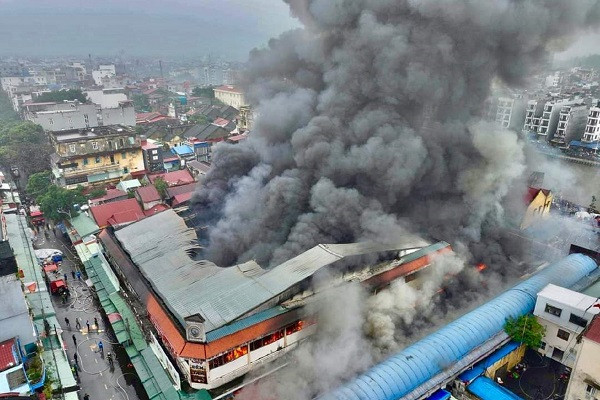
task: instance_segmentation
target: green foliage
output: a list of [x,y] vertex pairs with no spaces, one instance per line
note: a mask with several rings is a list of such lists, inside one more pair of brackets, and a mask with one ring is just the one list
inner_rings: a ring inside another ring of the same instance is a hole
[[206,124],[207,124],[211,122],[209,119],[209,118],[202,114],[198,114],[188,117],[188,121],[195,124],[201,124],[199,125]]
[[15,121],[19,121],[19,116],[14,110],[10,99],[8,95],[0,89],[0,125],[7,122]]
[[597,203],[596,205],[597,200],[596,196],[592,195],[592,199],[590,204],[589,207],[590,211],[593,212],[597,212]]
[[28,121],[26,122],[16,122],[0,124],[0,163],[7,168],[14,165],[17,166],[24,176],[28,176],[34,173],[46,170],[50,162],[50,156],[52,149],[41,126]]
[[31,382],[36,383],[41,379],[43,372],[43,365],[40,354],[38,353],[29,360],[28,361],[26,367],[26,373],[28,378]]
[[192,91],[192,95],[195,97],[203,97],[213,99],[215,98],[213,88],[215,87],[211,86],[208,86],[210,87],[195,87]]
[[33,198],[36,199],[46,193],[52,183],[52,172],[47,170],[41,172],[35,173],[30,176],[27,183],[26,190],[27,194]]
[[149,112],[151,111],[151,107],[149,102],[149,98],[147,95],[143,94],[134,94],[131,98],[134,104],[134,107],[135,111],[140,112]]
[[531,348],[540,348],[545,332],[544,326],[539,323],[534,315],[530,314],[526,314],[515,319],[511,318],[506,321],[504,328],[505,331],[513,340],[524,344]]
[[35,99],[36,102],[62,102],[66,100],[70,101],[77,100],[82,103],[84,103],[87,101],[87,97],[81,90],[77,89],[71,89],[67,90],[63,90],[47,92],[42,94]]
[[102,188],[94,188],[88,193],[87,198],[89,199],[93,199],[101,197],[107,194],[106,189]]
[[168,185],[163,179],[159,177],[154,181],[154,185],[157,190],[158,191],[162,198],[166,198],[167,194]]
[[83,193],[83,187],[80,186],[74,190],[70,190],[53,185],[51,185],[45,194],[38,198],[38,203],[46,218],[49,218],[55,221],[61,221],[69,218],[69,212],[72,217],[76,216],[77,212],[73,206],[77,204],[85,204],[87,200]]

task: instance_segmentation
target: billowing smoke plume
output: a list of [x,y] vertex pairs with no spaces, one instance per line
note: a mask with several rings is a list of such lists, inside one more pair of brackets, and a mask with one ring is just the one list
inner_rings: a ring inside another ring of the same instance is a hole
[[263,265],[275,265],[318,243],[351,242],[361,240],[385,241],[409,230],[454,243],[463,242],[477,258],[495,265],[509,252],[499,229],[506,217],[503,202],[509,191],[524,193],[513,185],[524,169],[524,156],[516,134],[497,130],[476,120],[494,77],[512,85],[527,75],[531,67],[546,60],[547,50],[579,29],[586,29],[600,20],[598,1],[506,0],[286,0],[306,28],[286,33],[270,42],[267,49],[252,52],[246,78],[247,93],[259,116],[249,140],[237,145],[222,144],[215,148],[212,170],[194,199],[201,226],[207,226],[207,257],[223,266],[253,258]]

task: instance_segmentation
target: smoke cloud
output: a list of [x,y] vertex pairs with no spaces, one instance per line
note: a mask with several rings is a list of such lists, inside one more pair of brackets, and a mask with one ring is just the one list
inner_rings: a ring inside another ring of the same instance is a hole
[[258,115],[252,134],[242,144],[218,144],[213,151],[213,166],[193,200],[208,259],[224,266],[253,259],[265,266],[274,266],[317,244],[373,240],[385,243],[410,232],[451,243],[457,253],[456,259],[440,261],[439,274],[417,290],[397,284],[370,298],[358,289],[348,289],[351,294],[327,299],[316,338],[298,350],[291,378],[282,373],[273,379],[285,381],[283,388],[253,389],[270,391],[247,398],[294,398],[307,398],[340,382],[381,355],[404,344],[408,325],[426,329],[431,303],[446,274],[455,275],[445,294],[472,301],[483,284],[464,263],[485,262],[492,271],[485,278],[499,281],[523,271],[511,258],[520,252],[520,242],[503,229],[523,211],[526,163],[524,147],[517,134],[479,121],[479,116],[494,78],[512,86],[521,83],[532,68],[547,60],[550,46],[600,22],[600,1],[504,0],[285,0],[304,27],[271,40],[267,49],[252,51],[245,80],[246,93]]

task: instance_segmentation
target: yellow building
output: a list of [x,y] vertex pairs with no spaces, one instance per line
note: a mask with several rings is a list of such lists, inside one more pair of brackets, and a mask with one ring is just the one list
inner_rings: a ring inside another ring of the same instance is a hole
[[55,151],[51,158],[52,170],[56,181],[59,185],[69,188],[73,188],[79,185],[83,186],[118,182],[122,176],[129,174],[133,176],[144,171],[144,165],[140,139],[133,128],[119,125],[83,129],[67,130],[48,133],[52,145]]
[[548,215],[552,202],[553,196],[550,190],[530,187],[529,186],[525,201],[527,205],[527,209],[523,218],[520,228],[525,229],[538,219]]
[[225,104],[233,107],[239,110],[243,106],[247,105],[244,93],[241,89],[235,86],[231,85],[223,85],[213,89],[216,99],[219,100]]

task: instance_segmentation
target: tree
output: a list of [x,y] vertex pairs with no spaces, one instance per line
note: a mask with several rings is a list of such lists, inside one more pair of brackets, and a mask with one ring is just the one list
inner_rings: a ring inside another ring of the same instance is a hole
[[30,176],[27,183],[26,190],[27,194],[33,198],[36,199],[45,194],[48,190],[52,183],[52,172],[47,170],[41,172],[35,173]]
[[46,136],[41,126],[28,121],[26,122],[14,122],[0,125],[0,164],[4,165],[7,169],[14,165],[18,167],[25,178],[33,173],[45,171],[50,163],[50,155],[53,151],[47,140]]
[[0,90],[0,125],[5,122],[18,121],[20,116],[14,111],[12,103],[9,96],[4,92]]
[[209,86],[207,87],[195,87],[192,91],[192,95],[195,97],[203,97],[213,99],[215,98],[214,91],[214,87],[213,86]]
[[87,100],[87,96],[81,90],[77,89],[71,89],[67,90],[63,90],[47,92],[42,94],[35,99],[36,102],[60,102],[77,100],[82,103],[85,103]]
[[531,348],[540,348],[545,332],[545,327],[539,323],[534,315],[530,314],[526,314],[516,318],[509,318],[506,322],[504,328],[505,331],[513,340],[524,344]]
[[196,114],[188,117],[188,121],[192,123],[201,125],[210,123],[211,122],[208,117],[202,114]]
[[77,189],[71,190],[59,187],[55,185],[51,185],[45,194],[38,198],[38,203],[46,218],[49,218],[55,221],[63,220],[77,215],[74,205],[78,204],[83,204],[87,201],[83,193],[83,187],[78,187]]
[[94,188],[87,194],[87,198],[89,199],[93,199],[98,198],[103,196],[107,193],[105,188]]
[[132,100],[134,104],[134,107],[135,111],[140,112],[147,112],[151,111],[151,107],[149,102],[149,98],[147,95],[143,94],[136,94],[132,95]]
[[161,196],[162,198],[166,198],[167,194],[168,184],[160,177],[154,181],[154,185],[158,192]]

